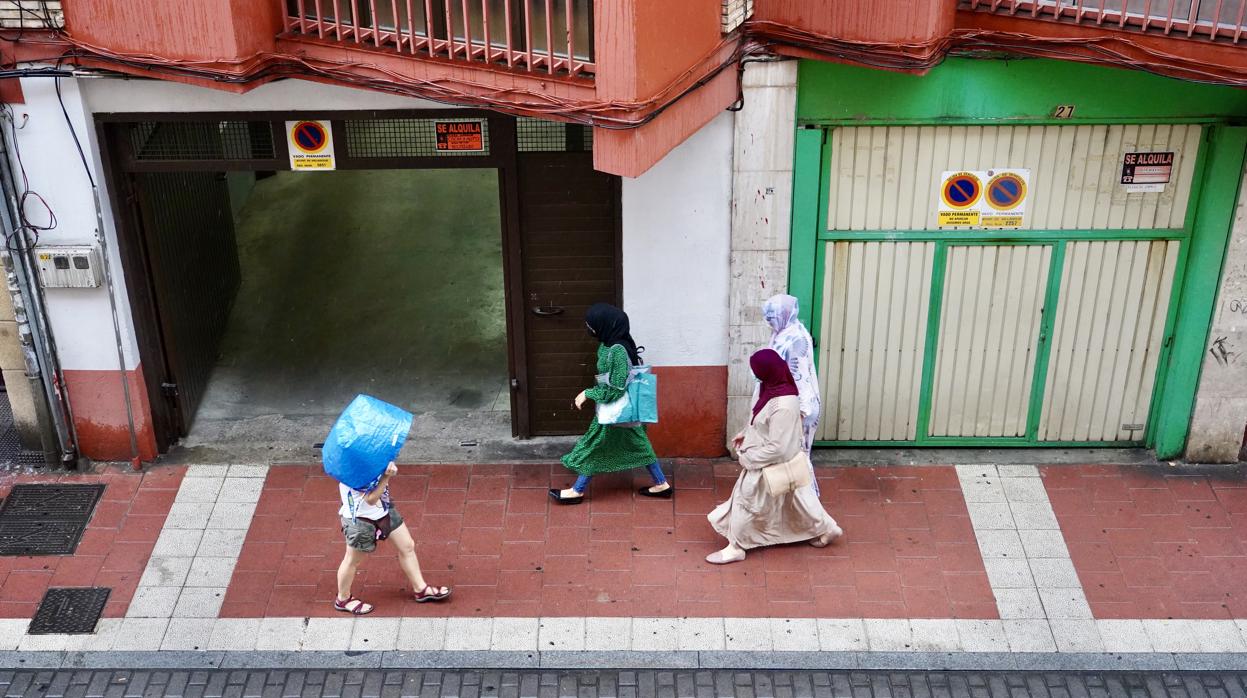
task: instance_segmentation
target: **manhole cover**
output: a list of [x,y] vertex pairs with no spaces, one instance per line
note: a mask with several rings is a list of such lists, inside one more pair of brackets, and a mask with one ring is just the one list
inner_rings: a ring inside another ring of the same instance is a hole
[[63,519],[81,519],[84,524],[88,521],[96,503],[104,491],[104,485],[61,485],[38,484],[34,485],[14,485],[10,495],[0,507],[0,519],[18,518]]
[[14,485],[10,495],[0,507],[0,556],[68,555],[74,552],[97,503],[104,490],[104,485]]
[[0,520],[0,556],[70,555],[74,552],[85,527],[79,523],[68,521]]
[[93,633],[111,592],[110,588],[49,588],[28,628],[28,634],[88,634]]

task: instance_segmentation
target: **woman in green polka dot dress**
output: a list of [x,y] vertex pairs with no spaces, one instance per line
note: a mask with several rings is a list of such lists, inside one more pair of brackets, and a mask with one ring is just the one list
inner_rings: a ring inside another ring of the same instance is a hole
[[[671,498],[674,490],[666,480],[643,426],[625,427],[600,424],[595,417],[587,431],[579,440],[571,452],[562,458],[563,465],[579,475],[572,487],[562,490],[550,489],[550,497],[560,504],[580,504],[592,476],[596,474],[647,467],[655,485],[638,490],[640,495],[661,498]],[[575,399],[575,406],[580,410],[589,399],[599,404],[613,402],[623,396],[631,367],[641,364],[638,348],[631,336],[628,317],[623,311],[609,304],[599,303],[591,306],[585,318],[590,334],[601,342],[597,352],[597,373],[600,377],[597,385],[580,393]]]

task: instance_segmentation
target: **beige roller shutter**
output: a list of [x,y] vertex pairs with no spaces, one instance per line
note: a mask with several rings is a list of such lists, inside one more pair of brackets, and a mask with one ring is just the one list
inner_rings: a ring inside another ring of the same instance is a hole
[[[936,230],[940,176],[947,170],[983,170],[1002,167],[1031,169],[1032,177],[1024,228],[1040,230],[1177,229],[1184,225],[1202,129],[1199,125],[1133,125],[1027,126],[867,127],[836,128],[831,132],[828,225],[829,231]],[[1122,157],[1128,152],[1172,151],[1176,154],[1172,182],[1160,193],[1127,193],[1120,184]]]
[[1049,245],[965,245],[948,247],[940,326],[936,355],[929,434],[938,437],[1024,437],[1027,432],[1027,420],[1042,319],[1043,306],[1053,248]]
[[934,251],[934,243],[859,242],[838,242],[825,245],[820,354],[820,374],[823,402],[819,440],[911,440],[915,438]]
[[1180,243],[1176,241],[1089,241],[1067,243],[1042,415],[1038,437],[1042,441],[1124,441],[1141,439],[1147,420],[1169,307]]

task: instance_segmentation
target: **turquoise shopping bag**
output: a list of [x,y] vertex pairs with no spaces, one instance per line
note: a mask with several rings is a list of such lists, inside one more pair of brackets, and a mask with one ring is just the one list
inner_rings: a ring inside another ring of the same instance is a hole
[[[644,423],[656,423],[658,419],[657,392],[657,376],[653,374],[649,366],[642,365],[631,368],[624,394],[619,399],[609,403],[599,403],[596,407],[597,421],[601,424],[619,427],[634,427]],[[603,374],[597,378],[601,382],[609,383],[609,374]]]
[[657,377],[647,365],[633,369],[627,389],[631,405],[633,421],[643,423],[658,423]]

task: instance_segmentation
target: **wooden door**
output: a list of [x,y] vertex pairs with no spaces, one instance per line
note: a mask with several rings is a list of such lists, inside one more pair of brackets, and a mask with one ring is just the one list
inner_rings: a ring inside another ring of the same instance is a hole
[[163,397],[171,402],[172,428],[178,437],[186,435],[216,362],[221,341],[240,282],[240,269],[227,184],[223,174],[212,172],[170,172],[135,174],[143,237],[159,324],[166,369],[162,382]]
[[522,152],[518,154],[518,177],[526,370],[531,435],[562,435],[582,432],[592,417],[591,409],[576,411],[571,403],[578,392],[594,384],[597,342],[588,334],[584,319],[588,307],[597,302],[620,304],[620,178],[593,170],[591,152]]

